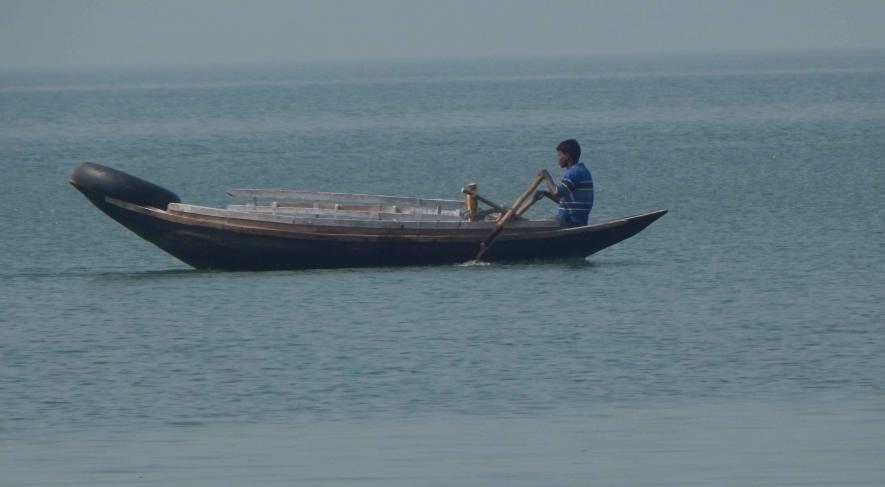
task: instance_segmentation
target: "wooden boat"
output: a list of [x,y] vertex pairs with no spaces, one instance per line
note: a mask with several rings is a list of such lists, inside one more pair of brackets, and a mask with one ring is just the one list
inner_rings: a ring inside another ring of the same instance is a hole
[[[463,200],[424,199],[394,196],[253,189],[229,190],[229,196],[246,199],[222,209],[181,203],[176,193],[118,170],[92,163],[82,163],[72,174],[69,182],[102,211],[141,237],[193,267],[226,270],[265,270],[457,263],[469,261],[476,255],[479,245],[497,226],[496,219],[485,219]],[[580,227],[562,228],[553,220],[513,219],[503,231],[494,246],[488,248],[483,260],[502,261],[572,257],[584,257],[631,237],[665,214],[666,209]]]

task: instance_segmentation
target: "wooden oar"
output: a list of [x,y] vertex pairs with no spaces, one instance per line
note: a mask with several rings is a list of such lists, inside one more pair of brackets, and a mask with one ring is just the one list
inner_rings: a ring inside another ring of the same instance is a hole
[[523,205],[526,199],[531,196],[544,179],[540,174],[534,180],[527,191],[519,197],[513,205],[497,220],[496,227],[492,232],[480,245],[480,249],[474,260],[479,262],[484,254],[496,240],[503,230],[505,225],[515,216],[519,216],[527,211],[530,206],[539,199],[534,197],[530,201]]

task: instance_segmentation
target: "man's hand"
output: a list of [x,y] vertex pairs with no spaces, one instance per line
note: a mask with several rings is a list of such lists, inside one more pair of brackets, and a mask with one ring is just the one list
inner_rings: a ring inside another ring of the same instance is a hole
[[544,196],[550,197],[551,200],[558,202],[557,189],[555,184],[548,170],[547,169],[543,169],[537,174],[546,180],[547,192]]

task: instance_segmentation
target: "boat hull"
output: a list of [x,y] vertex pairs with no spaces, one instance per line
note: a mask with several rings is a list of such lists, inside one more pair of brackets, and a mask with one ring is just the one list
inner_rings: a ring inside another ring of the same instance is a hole
[[[351,225],[347,227],[272,224],[265,222],[180,213],[124,200],[119,192],[111,196],[103,193],[102,188],[77,178],[76,170],[70,182],[103,212],[144,239],[195,268],[226,270],[268,270],[441,264],[466,262],[474,258],[481,242],[489,230],[482,228],[450,230],[374,230]],[[666,209],[655,212],[589,226],[564,229],[559,228],[504,231],[498,241],[484,254],[484,261],[510,261],[575,257],[585,257],[633,236],[665,214]]]

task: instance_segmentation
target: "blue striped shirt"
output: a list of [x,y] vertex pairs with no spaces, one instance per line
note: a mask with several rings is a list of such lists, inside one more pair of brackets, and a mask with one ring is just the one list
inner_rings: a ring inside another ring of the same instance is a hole
[[582,163],[577,163],[567,170],[560,184],[557,185],[557,195],[560,201],[556,219],[569,226],[586,225],[594,202],[594,188],[591,174],[588,168]]

